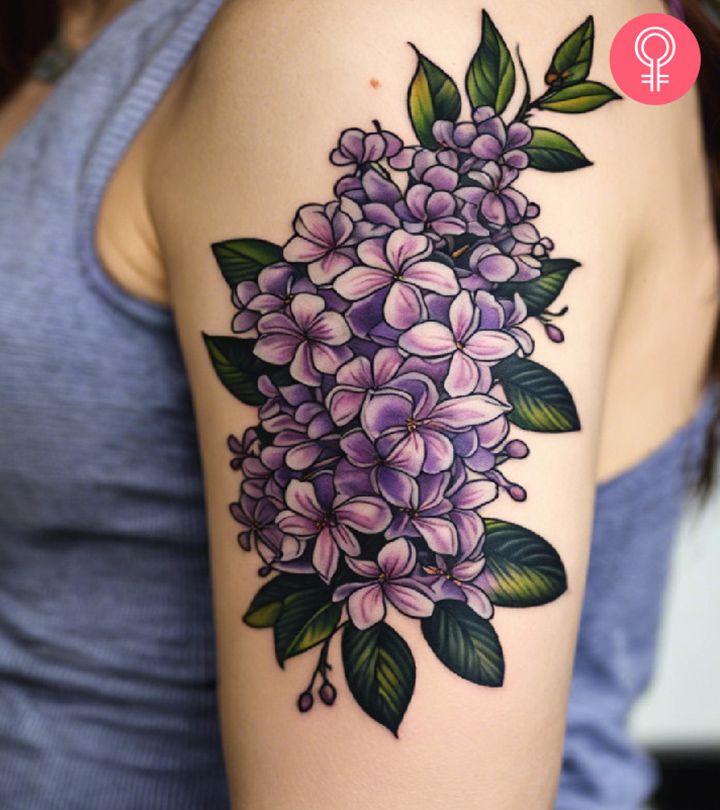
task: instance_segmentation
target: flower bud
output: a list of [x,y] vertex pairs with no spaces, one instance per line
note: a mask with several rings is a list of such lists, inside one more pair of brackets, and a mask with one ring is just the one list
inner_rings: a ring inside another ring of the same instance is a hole
[[518,501],[522,501],[526,500],[527,494],[524,488],[517,484],[513,484],[509,489],[508,492],[513,500]]
[[516,439],[507,443],[504,448],[504,452],[511,458],[519,459],[524,458],[528,455],[529,451],[527,444],[520,440]]
[[266,566],[262,566],[258,571],[258,575],[263,578],[268,576],[271,572],[272,570],[271,566],[267,565]]
[[320,688],[318,693],[320,698],[324,704],[330,706],[334,704],[337,696],[337,691],[333,684],[327,681]]
[[560,343],[564,341],[564,334],[561,329],[552,324],[545,324],[545,330],[547,335],[550,340],[556,343]]
[[308,711],[312,708],[314,701],[313,696],[310,691],[306,691],[301,693],[298,699],[297,703],[299,711],[304,713]]

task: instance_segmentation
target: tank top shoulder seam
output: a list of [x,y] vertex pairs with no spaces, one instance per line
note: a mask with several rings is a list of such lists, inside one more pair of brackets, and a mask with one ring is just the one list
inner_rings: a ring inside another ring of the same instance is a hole
[[[204,31],[223,0],[182,0],[179,10],[181,15],[178,22],[152,52],[137,76],[120,99],[116,109],[100,128],[89,151],[79,183],[75,233],[80,272],[91,287],[116,309],[147,326],[171,330],[175,328],[174,313],[171,307],[139,296],[129,291],[107,273],[98,254],[95,239],[100,206],[108,185],[118,164],[203,35]],[[153,4],[157,0],[139,0],[139,6]],[[112,22],[105,33],[111,34]]]

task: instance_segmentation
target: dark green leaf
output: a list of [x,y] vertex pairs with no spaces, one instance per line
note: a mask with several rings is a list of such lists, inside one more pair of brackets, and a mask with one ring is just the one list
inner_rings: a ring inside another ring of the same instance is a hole
[[342,640],[342,656],[348,686],[358,704],[370,717],[390,730],[395,736],[411,699],[415,683],[415,666],[411,651],[403,639],[387,623],[381,622],[366,630],[360,631],[350,623],[344,628]]
[[561,88],[549,95],[545,96],[543,101],[538,104],[539,108],[552,111],[566,113],[582,113],[596,109],[611,101],[621,98],[612,89],[601,83],[592,81],[586,81]]
[[244,622],[253,628],[264,628],[273,626],[279,617],[282,607],[283,601],[293,593],[318,587],[319,578],[311,575],[301,575],[281,573],[265,584],[256,594],[243,618]]
[[503,111],[512,97],[515,86],[515,67],[508,47],[487,12],[482,10],[482,34],[481,43],[471,62],[466,75],[466,86],[468,97],[474,107],[489,105],[499,113]]
[[430,617],[421,620],[422,631],[430,647],[443,664],[463,678],[477,684],[489,686],[501,686],[504,678],[504,662],[502,649],[497,634],[489,621],[480,617],[464,602],[453,600],[445,600],[436,603],[433,613]]
[[457,86],[447,74],[415,48],[418,59],[417,68],[408,90],[408,110],[413,127],[421,145],[430,148],[435,148],[439,146],[432,133],[432,126],[438,120],[446,120],[455,121],[459,115],[461,107],[461,99]]
[[260,375],[267,374],[276,385],[291,385],[293,381],[286,366],[278,366],[261,361],[253,352],[255,340],[221,336],[212,336],[202,333],[211,360],[219,379],[231,394],[247,405],[260,406],[265,402],[265,398],[258,389],[257,382]]
[[583,81],[588,76],[592,62],[594,35],[594,26],[593,17],[591,15],[559,45],[554,54],[545,78],[546,83],[552,86],[563,86]]
[[544,539],[526,528],[500,520],[485,519],[486,533],[484,548],[486,565],[477,583],[489,596],[494,604],[505,607],[529,607],[545,604],[554,600],[567,590],[567,582],[565,569],[561,559],[554,547]]
[[545,311],[556,299],[562,290],[571,272],[580,265],[572,259],[553,259],[542,262],[542,275],[535,279],[525,282],[507,282],[498,285],[494,292],[500,298],[511,298],[516,292],[522,297],[526,304],[529,316],[536,316]]
[[226,281],[232,287],[243,281],[254,280],[264,267],[282,260],[283,252],[281,247],[261,239],[243,238],[217,242],[212,245],[212,251]]
[[572,396],[563,382],[556,374],[545,367],[529,359],[510,356],[493,367],[494,376],[502,385],[509,402],[514,409],[508,413],[509,422],[527,430],[554,433],[580,430],[580,423]]
[[534,127],[531,141],[525,148],[529,158],[529,165],[533,168],[550,172],[559,172],[570,171],[588,166],[592,164],[569,138],[553,130],[540,127]]
[[332,589],[324,585],[291,594],[284,599],[281,612],[274,625],[276,659],[282,667],[286,659],[304,652],[328,638],[336,628],[342,611],[342,604],[332,602]]

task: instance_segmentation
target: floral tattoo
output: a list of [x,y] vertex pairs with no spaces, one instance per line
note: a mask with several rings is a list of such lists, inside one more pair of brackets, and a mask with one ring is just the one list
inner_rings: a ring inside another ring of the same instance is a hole
[[521,503],[527,493],[500,468],[529,454],[528,446],[513,431],[574,432],[581,428],[572,395],[555,373],[530,359],[535,343],[523,324],[536,318],[551,342],[562,343],[564,334],[554,321],[568,309],[549,310],[579,262],[550,256],[554,244],[533,225],[540,211],[515,185],[521,170],[564,172],[592,165],[575,144],[559,132],[527,123],[535,110],[582,114],[619,97],[608,86],[588,80],[594,40],[593,18],[589,17],[555,49],[542,94],[533,100],[520,51],[516,51],[525,91],[513,120],[503,114],[515,93],[516,63],[490,17],[483,11],[481,42],[465,76],[471,119],[460,122],[461,96],[455,81],[416,49],[417,68],[408,90],[408,111],[418,142],[409,145],[375,121],[371,130],[346,129],[329,159],[344,170],[328,203],[303,205],[296,213],[292,236],[283,247],[249,237],[214,243],[213,253],[233,295],[232,336],[203,336],[219,380],[236,399],[258,409],[259,425],[228,439],[232,468],[242,474],[238,500],[230,505],[241,547],[261,556],[263,584],[243,617],[251,628],[273,628],[277,663],[314,649],[318,656],[310,681],[296,701],[302,713],[312,708],[316,695],[328,706],[338,698],[330,661],[332,640],[338,635],[347,686],[362,710],[396,735],[414,690],[415,663],[409,646],[388,621],[395,611],[418,620],[429,647],[452,672],[481,686],[501,686],[505,674],[502,647],[491,622],[495,609],[538,606],[557,599],[567,588],[564,566],[553,545],[527,528],[487,516],[486,508],[502,495]]

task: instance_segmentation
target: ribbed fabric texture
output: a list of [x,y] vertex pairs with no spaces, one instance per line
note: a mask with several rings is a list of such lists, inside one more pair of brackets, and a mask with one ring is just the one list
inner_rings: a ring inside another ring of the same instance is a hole
[[130,297],[101,270],[93,247],[94,224],[102,191],[119,159],[202,34],[221,0],[139,0],[114,20],[59,83],[44,106],[0,158],[0,574],[0,809],[10,810],[227,810],[229,803],[219,732],[207,535],[200,464],[188,386],[170,310]]
[[[137,0],[102,33],[61,81],[45,105],[0,158],[0,668],[0,809],[10,810],[227,810],[229,806],[216,706],[214,640],[202,480],[191,401],[171,311],[128,295],[103,272],[92,245],[98,206],[112,171],[218,9],[221,0]],[[682,460],[697,452],[709,410],[707,399],[696,418],[639,466],[599,488],[589,577],[570,706],[566,752],[557,810],[635,810],[652,785],[653,768],[628,742],[624,729],[625,714],[651,673],[657,620],[671,541],[680,506]]]

